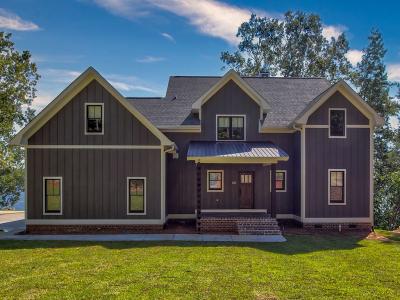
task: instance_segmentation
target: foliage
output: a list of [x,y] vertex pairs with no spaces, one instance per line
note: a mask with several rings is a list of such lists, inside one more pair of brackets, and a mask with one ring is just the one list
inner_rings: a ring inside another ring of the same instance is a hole
[[[390,126],[390,118],[398,116],[400,110],[400,106],[390,95],[390,89],[392,85],[388,80],[384,58],[386,51],[381,33],[377,30],[372,30],[369,38],[369,46],[364,50],[362,61],[358,64],[354,74],[353,81],[361,97],[384,118],[384,125],[375,129],[374,140],[375,151],[374,155],[375,201],[375,223],[377,226],[389,229],[393,229],[395,225],[400,223],[399,212],[396,213],[396,201],[398,211],[400,203],[399,193],[400,187],[398,177],[398,169],[400,165],[399,150],[396,140],[396,131]],[[393,219],[397,216],[397,220]]]
[[16,128],[24,125],[33,117],[34,112],[30,107],[36,91],[35,87],[39,77],[37,70],[36,65],[30,61],[31,57],[30,53],[26,51],[19,52],[14,48],[14,44],[11,40],[11,35],[0,31],[0,207],[12,206],[18,199],[23,189],[23,150],[18,148],[11,148],[8,143],[16,131]]
[[383,242],[372,240],[363,240],[357,236],[332,235],[287,235],[288,242],[280,243],[251,243],[245,244],[217,243],[169,242],[87,242],[25,241],[0,241],[0,298],[5,299],[158,299],[400,299],[400,269],[399,250],[400,242]]
[[351,66],[345,55],[349,51],[348,41],[343,33],[337,38],[326,39],[322,34],[322,23],[318,15],[301,12],[295,12],[287,11],[282,21],[274,18],[257,17],[254,13],[250,19],[239,27],[237,35],[240,39],[238,50],[232,53],[226,51],[221,53],[221,59],[227,67],[232,68],[243,75],[257,75],[266,67],[271,75],[280,75],[286,77],[325,77],[334,82],[339,78],[347,78],[351,71]]

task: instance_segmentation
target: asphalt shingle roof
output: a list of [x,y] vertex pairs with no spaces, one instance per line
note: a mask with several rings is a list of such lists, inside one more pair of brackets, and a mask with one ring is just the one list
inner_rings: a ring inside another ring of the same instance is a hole
[[[270,104],[271,109],[264,121],[263,127],[280,128],[288,127],[313,99],[328,89],[331,85],[326,79],[318,78],[292,78],[264,77],[241,77]],[[126,99],[150,120],[150,121],[158,127],[166,126],[195,125],[199,125],[199,120],[191,114],[191,107],[193,103],[213,86],[222,77],[180,76],[171,76],[169,82],[165,98],[128,98]]]

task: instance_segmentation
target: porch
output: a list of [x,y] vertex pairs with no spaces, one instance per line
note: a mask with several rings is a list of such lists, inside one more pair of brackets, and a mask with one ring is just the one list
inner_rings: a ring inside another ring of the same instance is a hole
[[276,219],[276,164],[280,161],[287,161],[289,158],[285,151],[270,142],[190,142],[187,159],[196,162],[196,215],[197,231],[202,232],[229,232],[246,235],[273,235],[281,233]]

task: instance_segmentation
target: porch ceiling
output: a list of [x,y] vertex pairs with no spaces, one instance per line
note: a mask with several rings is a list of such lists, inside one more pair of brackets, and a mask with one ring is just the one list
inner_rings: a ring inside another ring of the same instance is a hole
[[187,156],[187,160],[191,160],[202,163],[255,163],[260,164],[276,163],[279,161],[287,161],[289,158],[288,154],[283,150],[271,142],[235,142],[231,141],[227,142],[214,142],[196,141],[190,143],[189,146]]

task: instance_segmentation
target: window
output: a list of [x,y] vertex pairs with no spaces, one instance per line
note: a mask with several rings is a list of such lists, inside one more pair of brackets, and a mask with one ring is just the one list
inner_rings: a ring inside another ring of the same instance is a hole
[[245,140],[245,116],[217,116],[217,140]]
[[224,172],[221,170],[210,170],[212,171],[207,171],[207,192],[223,192],[224,186],[224,182],[223,178]]
[[62,215],[62,177],[44,177],[43,180],[43,214],[52,215]]
[[286,192],[286,171],[284,170],[277,170],[276,173],[275,184],[275,188],[277,192]]
[[346,174],[346,170],[340,169],[331,169],[328,171],[329,181],[329,185],[328,194],[329,204],[332,205],[345,205],[346,203],[346,188],[345,184]]
[[86,134],[103,134],[103,125],[104,113],[103,108],[104,108],[102,103],[87,103],[85,104],[86,110],[85,108],[86,128]]
[[346,110],[344,109],[329,109],[329,137],[332,138],[345,138],[346,136]]
[[146,208],[146,178],[142,177],[127,177],[128,193],[128,215],[131,214],[133,215],[138,214],[142,214],[142,215],[146,213],[145,206]]

